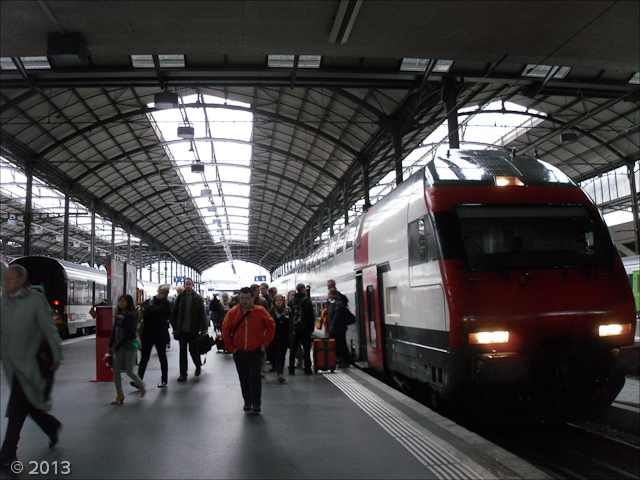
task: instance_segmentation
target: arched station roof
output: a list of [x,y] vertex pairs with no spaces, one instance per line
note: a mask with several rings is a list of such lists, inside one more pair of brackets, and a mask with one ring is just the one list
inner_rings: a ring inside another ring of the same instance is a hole
[[[640,3],[636,1],[356,1],[108,1],[0,1],[0,54],[4,62],[0,71],[1,155],[132,233],[150,246],[146,261],[153,261],[154,252],[168,252],[178,261],[200,272],[229,258],[222,244],[211,239],[204,217],[191,198],[166,147],[170,142],[160,137],[151,120],[155,95],[166,90],[185,96],[226,98],[234,109],[253,114],[251,171],[247,242],[229,242],[232,258],[261,264],[271,270],[283,262],[316,231],[323,231],[344,209],[362,197],[365,169],[371,186],[389,172],[447,118],[447,111],[482,106],[495,101],[514,103],[543,114],[542,121],[506,145],[520,153],[534,154],[556,166],[578,182],[640,160],[639,117]],[[68,65],[62,57],[54,57],[60,37],[72,39],[81,63]],[[23,243],[25,226],[2,224],[3,247]],[[32,246],[60,258],[60,244],[44,236],[32,238]],[[160,59],[166,54],[184,54],[184,67],[164,67]],[[269,67],[269,55],[293,55],[292,66]],[[131,55],[150,55],[152,68],[135,68]],[[31,68],[28,57],[48,56],[50,68]],[[4,196],[2,214],[23,212]],[[321,56],[317,68],[304,68],[305,55]],[[192,140],[198,147],[210,144],[216,138],[202,135]],[[60,218],[44,219],[52,230],[60,229]],[[404,69],[402,59],[414,59],[417,68]],[[575,134],[573,143],[561,142],[561,133]],[[70,255],[69,261],[82,261],[87,251]]]

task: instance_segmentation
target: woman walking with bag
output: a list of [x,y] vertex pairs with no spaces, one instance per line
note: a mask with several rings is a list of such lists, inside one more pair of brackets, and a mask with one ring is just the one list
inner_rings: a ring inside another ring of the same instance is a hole
[[120,296],[118,300],[118,304],[107,352],[113,354],[113,363],[114,381],[117,393],[117,398],[110,404],[122,404],[124,399],[120,372],[124,368],[127,374],[135,383],[140,390],[140,396],[143,397],[146,392],[144,383],[137,374],[133,370],[138,343],[136,334],[137,320],[133,299],[130,294]]
[[281,383],[285,382],[286,380],[283,374],[286,352],[289,347],[292,334],[290,319],[291,317],[291,310],[286,304],[285,299],[283,295],[277,294],[273,300],[270,313],[276,324],[276,329],[274,338],[270,346],[271,348],[273,363],[278,375],[278,381]]

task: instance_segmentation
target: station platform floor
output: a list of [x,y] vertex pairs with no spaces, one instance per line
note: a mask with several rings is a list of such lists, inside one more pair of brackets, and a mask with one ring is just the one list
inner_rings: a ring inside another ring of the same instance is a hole
[[[535,467],[385,385],[356,368],[337,369],[335,373],[304,375],[300,369],[283,384],[278,383],[276,373],[267,373],[263,383],[262,410],[260,414],[243,412],[239,381],[231,355],[211,351],[199,377],[195,377],[192,361],[187,382],[178,383],[178,343],[174,340],[169,351],[169,388],[159,389],[160,369],[156,353],[152,354],[145,378],[149,390],[143,399],[123,372],[124,405],[110,405],[116,394],[113,382],[90,382],[95,376],[95,335],[63,341],[65,360],[57,372],[53,395],[53,413],[63,424],[58,445],[53,449],[48,449],[48,439],[29,417],[22,431],[18,454],[24,470],[18,474],[2,471],[2,478],[51,478],[112,479],[121,478],[188,479],[203,478],[264,479],[313,478],[341,479],[410,478],[441,479],[541,479],[550,477]],[[0,379],[0,406],[4,414],[10,391],[3,372]],[[6,428],[6,418],[2,417],[2,435]]]

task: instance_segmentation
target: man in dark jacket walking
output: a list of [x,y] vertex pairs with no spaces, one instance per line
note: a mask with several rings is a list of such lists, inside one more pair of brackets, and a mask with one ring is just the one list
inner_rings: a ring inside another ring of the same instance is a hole
[[146,301],[142,304],[143,310],[142,332],[140,336],[141,337],[142,349],[141,359],[138,368],[138,376],[142,379],[144,375],[151,353],[153,345],[157,351],[161,367],[161,382],[157,388],[163,388],[167,386],[168,374],[168,366],[166,352],[166,346],[169,342],[168,323],[172,314],[171,303],[167,298],[170,290],[170,285],[161,285],[158,289],[157,295],[153,298]]
[[[291,316],[293,325],[293,338],[290,351],[289,364],[289,375],[295,375],[295,353],[301,344],[304,356],[304,373],[308,375],[314,374],[311,367],[311,336],[314,330],[316,321],[314,308],[311,301],[306,294],[306,288],[304,284],[298,284],[296,287],[296,293],[289,303],[289,306],[292,312]],[[297,325],[296,318],[301,314],[301,323]]]
[[197,343],[197,338],[199,333],[205,334],[208,330],[209,322],[202,297],[193,290],[193,280],[186,277],[184,285],[184,293],[177,296],[171,318],[171,324],[173,328],[174,336],[179,342],[180,371],[179,382],[186,381],[188,368],[187,353],[188,348],[196,368],[195,375],[199,376],[201,372],[201,361]]

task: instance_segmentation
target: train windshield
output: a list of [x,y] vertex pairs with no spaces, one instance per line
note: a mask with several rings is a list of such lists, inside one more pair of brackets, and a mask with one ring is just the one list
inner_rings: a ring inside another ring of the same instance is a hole
[[458,206],[456,210],[462,234],[467,265],[471,270],[503,270],[527,268],[581,267],[589,268],[606,264],[610,245],[610,238],[604,226],[597,215],[592,216],[584,206],[477,206]]

